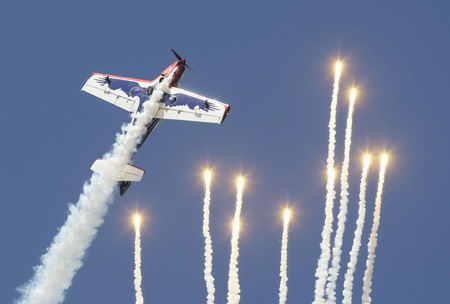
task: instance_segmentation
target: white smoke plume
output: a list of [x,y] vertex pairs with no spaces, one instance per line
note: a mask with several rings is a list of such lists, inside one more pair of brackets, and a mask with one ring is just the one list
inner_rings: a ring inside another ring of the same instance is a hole
[[136,304],[143,304],[144,300],[141,287],[142,282],[141,263],[141,243],[140,230],[141,220],[140,215],[136,214],[134,217],[135,235],[135,262],[134,277],[135,275],[134,283],[136,294]]
[[340,263],[342,251],[343,238],[348,209],[348,199],[349,191],[348,193],[349,186],[348,179],[349,171],[350,155],[354,106],[356,99],[356,89],[353,88],[350,92],[350,101],[345,134],[345,140],[344,159],[341,172],[341,181],[340,204],[338,216],[338,221],[336,233],[334,241],[334,246],[332,252],[333,255],[329,271],[328,282],[326,287],[327,303],[336,303],[336,282],[338,278],[340,267]]
[[280,276],[279,299],[279,304],[285,304],[287,299],[288,288],[287,284],[288,278],[287,272],[288,264],[288,238],[289,224],[291,213],[290,209],[286,209],[284,213],[283,229],[282,238],[281,258],[280,265]]
[[385,178],[385,174],[387,165],[388,158],[387,154],[383,154],[381,162],[376,198],[375,203],[374,217],[373,224],[370,235],[368,245],[368,257],[366,263],[366,269],[364,274],[363,283],[363,288],[362,303],[367,304],[371,303],[371,299],[370,294],[372,290],[372,283],[374,267],[375,257],[375,252],[377,245],[378,230],[380,222],[380,218],[382,199],[383,190]]
[[95,237],[99,227],[103,222],[109,206],[113,199],[113,190],[117,183],[116,178],[122,170],[124,166],[130,162],[131,157],[136,150],[137,143],[146,131],[146,126],[151,120],[158,107],[157,103],[162,97],[162,89],[166,90],[171,77],[167,77],[154,92],[150,100],[143,104],[143,111],[135,115],[135,123],[130,123],[122,127],[122,134],[117,134],[116,139],[111,152],[104,154],[104,158],[109,164],[107,173],[100,175],[94,173],[85,185],[77,203],[69,205],[69,213],[68,217],[45,254],[41,258],[41,264],[34,268],[34,276],[28,283],[18,289],[22,294],[16,303],[23,304],[49,304],[62,303],[65,297],[65,291],[69,288],[76,273],[82,266],[85,253]]
[[329,139],[327,163],[327,174],[325,214],[325,220],[321,235],[322,239],[320,246],[321,250],[321,253],[315,274],[316,279],[315,286],[315,295],[314,304],[320,304],[324,303],[325,287],[328,271],[328,266],[331,255],[330,243],[330,239],[333,228],[333,208],[335,196],[334,183],[335,179],[334,160],[336,136],[336,111],[339,91],[339,87],[342,67],[341,62],[337,62],[335,66],[335,73],[332,98],[330,109],[329,134]]
[[213,251],[212,246],[212,241],[209,228],[210,216],[211,189],[211,170],[206,170],[204,174],[205,188],[205,193],[203,211],[203,233],[205,240],[205,259],[204,278],[206,283],[207,293],[207,304],[214,304],[215,296],[214,278],[212,274],[212,255]]
[[357,224],[355,231],[354,236],[352,247],[350,253],[350,260],[348,264],[347,263],[348,268],[345,276],[343,294],[343,304],[352,304],[352,297],[354,274],[361,245],[361,239],[363,231],[365,219],[366,207],[366,193],[367,179],[370,163],[371,158],[369,154],[366,154],[364,158],[364,163],[361,177],[359,199],[359,203],[358,216],[356,224]]
[[238,272],[239,243],[240,223],[240,217],[243,201],[244,179],[240,177],[237,182],[237,192],[236,207],[234,219],[233,224],[231,244],[231,252],[229,270],[228,290],[227,299],[227,304],[238,304],[240,300],[240,288]]

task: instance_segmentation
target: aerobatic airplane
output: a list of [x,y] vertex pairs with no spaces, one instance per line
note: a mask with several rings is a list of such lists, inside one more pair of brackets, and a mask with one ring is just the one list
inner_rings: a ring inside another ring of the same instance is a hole
[[[82,88],[82,90],[113,104],[131,113],[135,113],[142,110],[142,106],[145,101],[149,100],[153,92],[156,88],[161,89],[158,85],[166,78],[169,80],[168,89],[162,89],[163,93],[162,97],[159,101],[151,122],[147,125],[147,129],[137,147],[139,149],[153,130],[164,120],[169,119],[213,123],[222,124],[230,109],[230,106],[219,101],[196,94],[178,87],[181,78],[184,72],[186,67],[190,68],[182,57],[173,50],[172,51],[178,60],[170,65],[155,79],[151,81],[99,73],[93,73]],[[130,186],[132,181],[140,181],[146,171],[141,168],[128,164],[117,178],[121,197]],[[99,174],[105,171],[107,164],[103,159],[97,159],[90,169]]]

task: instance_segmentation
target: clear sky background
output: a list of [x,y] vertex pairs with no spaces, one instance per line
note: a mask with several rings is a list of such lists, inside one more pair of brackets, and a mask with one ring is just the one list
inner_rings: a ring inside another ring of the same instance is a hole
[[[92,162],[109,150],[122,123],[130,121],[126,112],[79,90],[93,71],[151,80],[175,59],[169,49],[176,49],[196,72],[187,71],[181,86],[231,104],[231,113],[222,126],[168,121],[159,126],[135,157],[135,164],[148,170],[141,183],[134,183],[123,198],[117,197],[69,290],[64,303],[133,303],[134,234],[130,216],[136,209],[143,212],[142,250],[143,290],[146,303],[206,303],[206,290],[203,278],[202,188],[201,171],[207,164],[214,169],[211,215],[217,304],[226,303],[231,226],[235,200],[234,178],[241,172],[248,180],[243,207],[239,265],[243,304],[277,303],[278,297],[282,207],[289,204],[295,210],[290,231],[288,303],[310,303],[313,299],[316,268],[324,216],[328,124],[335,58],[343,58],[344,66],[338,112],[337,163],[343,161],[343,139],[349,86],[357,85],[361,92],[355,108],[353,142],[350,169],[350,202],[342,265],[347,262],[356,218],[362,153],[387,151],[392,155],[386,178],[372,294],[375,303],[450,303],[449,187],[450,157],[449,125],[450,45],[450,4],[446,1],[182,1],[3,1],[0,7],[0,80],[1,96],[0,127],[2,131],[0,189],[0,303],[11,303],[19,296],[15,289],[30,279],[36,264],[67,217],[68,203],[77,201]],[[359,301],[378,171],[378,162],[371,169],[368,193],[368,214],[355,281],[354,299]],[[338,283],[338,299],[342,299],[342,274]]]

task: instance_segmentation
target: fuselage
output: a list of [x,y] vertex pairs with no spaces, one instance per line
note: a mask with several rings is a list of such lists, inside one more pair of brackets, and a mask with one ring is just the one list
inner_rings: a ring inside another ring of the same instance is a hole
[[[167,67],[157,78],[150,82],[150,86],[143,92],[138,91],[140,87],[131,94],[136,93],[135,97],[142,94],[149,96],[152,94],[154,88],[160,83],[167,77],[173,73],[172,77],[169,84],[169,88],[172,87],[178,87],[182,76],[185,70],[185,59],[179,60],[181,61],[176,61]],[[142,137],[140,141],[137,146],[137,150],[141,149],[140,148],[154,129],[162,122],[162,119],[157,118],[153,118],[150,122],[146,127],[147,128],[146,132]],[[127,190],[130,187],[131,183],[130,181],[119,181],[118,184],[120,195],[122,196]],[[164,93],[163,98],[170,98],[170,94]],[[140,106],[142,107],[142,103]]]
[[183,74],[184,74],[186,62],[185,59],[183,59],[179,61],[176,61],[170,65],[160,74],[156,80],[158,81],[156,82],[160,82],[166,77],[173,73],[172,79],[171,80],[169,84],[169,87],[178,87],[178,86]]
[[[185,66],[186,62],[184,58],[182,60],[174,62],[165,69],[157,78],[152,81],[152,89],[162,82],[166,77],[171,76],[171,81],[170,79],[169,87],[178,87],[179,84],[185,70]],[[139,149],[153,130],[154,130],[156,126],[160,124],[162,120],[157,118],[153,118],[151,122],[147,126],[147,130],[137,147]],[[170,94],[164,93],[163,98],[163,102],[167,101],[164,99],[171,99]]]

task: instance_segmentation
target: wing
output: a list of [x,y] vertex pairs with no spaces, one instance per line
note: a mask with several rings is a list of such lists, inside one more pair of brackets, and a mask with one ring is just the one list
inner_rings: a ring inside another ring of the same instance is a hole
[[150,89],[152,82],[144,80],[130,78],[106,74],[94,73],[87,81],[83,87],[82,90],[111,103],[129,112],[134,112],[138,110],[140,102],[142,103],[149,98]]
[[170,92],[160,105],[160,109],[155,117],[162,119],[182,120],[189,121],[213,123],[221,124],[228,114],[230,107],[229,105],[216,100],[187,91],[179,88],[173,87]]

